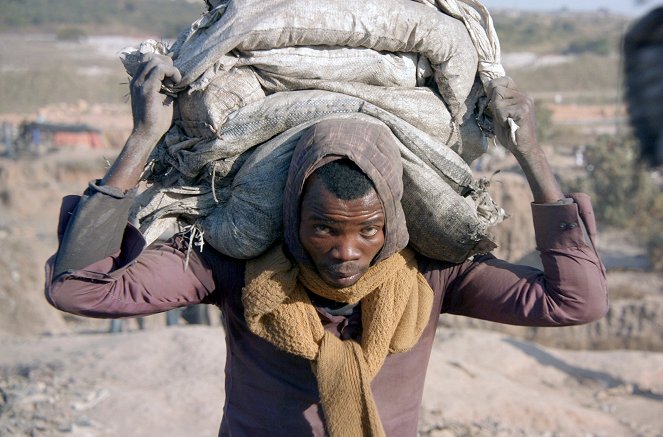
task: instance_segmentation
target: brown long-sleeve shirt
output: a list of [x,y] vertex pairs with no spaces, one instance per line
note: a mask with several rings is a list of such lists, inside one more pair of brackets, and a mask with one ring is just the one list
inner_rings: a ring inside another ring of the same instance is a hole
[[[187,247],[180,239],[146,249],[142,237],[135,228],[125,225],[130,198],[92,185],[81,202],[77,197],[66,198],[61,212],[60,233],[64,234],[59,251],[47,264],[46,297],[56,308],[85,316],[111,318],[150,314],[200,302],[214,304],[222,310],[227,343],[226,394],[220,436],[282,436],[326,435],[316,382],[308,361],[280,350],[250,332],[244,319],[241,292],[244,282],[244,261],[229,258],[209,247],[191,251],[188,268],[184,269]],[[537,246],[541,253],[544,271],[508,263],[487,254],[459,264],[446,263],[419,256],[419,268],[435,293],[435,301],[428,325],[417,344],[408,352],[389,355],[372,383],[372,390],[387,436],[415,436],[427,367],[439,314],[446,312],[505,323],[534,326],[558,326],[585,323],[601,318],[607,310],[607,291],[604,269],[594,247],[595,224],[589,199],[584,195],[574,195],[572,204],[532,205]],[[326,329],[345,339],[356,338],[361,332],[360,309],[357,305],[350,315],[334,315],[319,307],[319,314]]]

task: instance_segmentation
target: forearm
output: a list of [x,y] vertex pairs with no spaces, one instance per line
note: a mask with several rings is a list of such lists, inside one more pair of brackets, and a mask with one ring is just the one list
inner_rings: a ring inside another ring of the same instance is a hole
[[135,190],[130,190],[127,194],[120,189],[91,183],[79,200],[74,209],[70,211],[62,211],[61,224],[62,228],[59,237],[60,242],[53,268],[53,279],[67,271],[77,270],[114,254],[120,250],[126,226],[130,208],[134,199]]
[[127,224],[128,209],[132,202],[131,196],[115,197],[105,192],[109,188],[93,184],[79,200],[71,196],[65,200],[61,214],[61,243],[56,255],[47,261],[45,294],[49,302],[58,309],[76,314],[93,317],[118,317],[149,314],[199,302],[215,289],[211,269],[196,249],[189,251],[186,241],[179,238],[169,244],[164,244],[145,250],[145,242],[138,230]]
[[215,286],[211,268],[204,261],[198,252],[192,250],[190,254],[185,244],[175,245],[162,244],[146,250],[128,247],[116,256],[110,256],[85,266],[84,269],[68,271],[55,279],[49,272],[50,263],[47,266],[46,297],[53,306],[63,311],[88,317],[111,318],[153,314],[179,307],[200,303],[215,290]]
[[100,184],[113,187],[126,192],[134,188],[139,182],[151,151],[159,140],[159,137],[135,133],[133,133],[128,139],[124,147],[113,164],[102,179]]
[[527,153],[517,150],[513,153],[520,165],[526,177],[533,195],[534,203],[554,203],[560,201],[564,196],[542,148],[538,144],[527,148]]
[[179,72],[172,64],[172,60],[168,57],[154,54],[146,56],[146,60],[139,68],[130,85],[133,122],[133,129],[123,149],[114,163],[102,180],[100,184],[115,187],[125,192],[137,186],[151,151],[171,125],[175,106],[174,99],[161,93],[163,83],[175,84],[182,78]]
[[[490,99],[490,108],[493,114],[496,137],[500,143],[513,153],[524,172],[531,188],[535,203],[555,203],[562,199],[563,195],[545,155],[537,140],[535,112],[533,99],[528,95],[517,88],[513,80],[507,77],[501,77],[490,82],[487,87],[487,92]],[[513,132],[514,121],[518,128]]]

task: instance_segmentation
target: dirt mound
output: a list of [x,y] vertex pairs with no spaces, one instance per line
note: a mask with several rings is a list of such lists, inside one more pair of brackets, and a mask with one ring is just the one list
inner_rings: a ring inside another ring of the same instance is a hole
[[619,435],[662,436],[663,422],[658,411],[663,398],[662,374],[663,354],[618,351],[606,352],[575,352],[550,349],[510,337],[484,331],[439,329],[429,368],[423,406],[422,434],[432,436],[520,436],[543,435],[566,436],[612,436]]
[[4,394],[0,399],[0,435],[31,435],[48,436],[64,434],[76,436],[148,436],[163,435],[180,436],[215,435],[221,414],[223,398],[223,370],[225,359],[223,332],[218,328],[187,327],[147,331],[126,335],[110,335],[100,334],[46,337],[18,342],[7,340],[1,346],[3,353],[0,359],[0,385]]
[[43,264],[40,259],[46,256],[35,258],[35,248],[39,248],[38,252],[43,253],[46,249],[38,240],[36,236],[14,227],[0,229],[0,245],[2,249],[0,256],[0,275],[3,279],[0,285],[0,336],[23,336],[39,334],[46,332],[66,332],[68,328],[61,314],[57,313],[48,305],[43,296]]

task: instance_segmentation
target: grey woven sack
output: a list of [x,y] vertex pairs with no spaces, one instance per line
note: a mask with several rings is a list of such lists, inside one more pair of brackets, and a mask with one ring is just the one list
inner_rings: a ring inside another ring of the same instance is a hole
[[[356,2],[345,0],[317,3],[308,0],[278,1],[241,0],[221,3],[185,32],[170,50],[184,77],[178,99],[181,115],[152,156],[146,178],[153,184],[139,197],[133,213],[148,241],[155,240],[164,228],[173,223],[194,223],[204,231],[204,239],[224,254],[242,259],[259,255],[281,237],[281,198],[291,151],[302,129],[326,117],[350,117],[386,124],[402,144],[405,190],[403,199],[412,245],[423,254],[439,259],[457,262],[493,247],[487,229],[504,215],[472,176],[468,163],[483,152],[487,140],[475,120],[482,119],[483,82],[500,74],[499,47],[487,55],[476,45],[487,38],[477,34],[475,10],[476,2],[443,2],[435,8],[407,0]],[[147,44],[125,56],[124,65],[131,74],[142,52],[165,51],[163,47]],[[485,22],[486,10],[478,17]]]

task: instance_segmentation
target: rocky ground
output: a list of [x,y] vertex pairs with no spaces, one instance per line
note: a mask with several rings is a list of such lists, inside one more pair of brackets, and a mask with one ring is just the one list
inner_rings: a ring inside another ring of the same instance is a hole
[[[112,335],[100,333],[72,334],[0,341],[0,436],[156,436],[215,435],[222,413],[225,348],[220,327],[180,326]],[[533,343],[489,331],[440,328],[432,355],[421,414],[420,435],[441,437],[464,436],[606,436],[662,436],[663,418],[660,413],[663,400],[663,354],[637,351],[573,351],[545,348]]]

